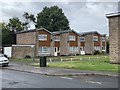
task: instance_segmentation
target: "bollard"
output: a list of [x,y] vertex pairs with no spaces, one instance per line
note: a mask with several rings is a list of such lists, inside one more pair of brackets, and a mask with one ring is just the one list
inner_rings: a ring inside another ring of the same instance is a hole
[[50,62],[52,62],[51,58],[50,57]]
[[61,57],[61,63],[63,61]]
[[90,56],[89,59],[90,61]]

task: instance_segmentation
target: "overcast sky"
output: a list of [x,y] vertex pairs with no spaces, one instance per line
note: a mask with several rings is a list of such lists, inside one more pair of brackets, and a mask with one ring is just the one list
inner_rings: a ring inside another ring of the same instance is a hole
[[23,16],[24,12],[28,12],[33,14],[35,15],[40,12],[43,8],[43,7],[47,6],[51,6],[56,5],[60,7],[63,11],[67,17],[70,22],[70,27],[76,31],[79,32],[97,31],[101,33],[109,34],[108,25],[108,20],[105,15],[106,14],[116,12],[118,12],[118,1],[120,0],[116,0],[113,2],[109,0],[109,3],[108,1],[104,2],[101,2],[97,0],[83,0],[82,2],[77,0],[74,0],[74,2],[69,0],[60,0],[56,2],[53,2],[57,0],[51,0],[51,2],[48,0],[44,1],[46,0],[39,2],[41,1],[36,0],[36,2],[34,2],[31,0],[25,1],[25,2],[22,0],[21,1],[15,0],[3,0],[5,1],[0,1],[0,18],[0,22],[8,22],[9,18],[13,17],[17,17],[21,19],[22,21],[24,20],[22,14]]

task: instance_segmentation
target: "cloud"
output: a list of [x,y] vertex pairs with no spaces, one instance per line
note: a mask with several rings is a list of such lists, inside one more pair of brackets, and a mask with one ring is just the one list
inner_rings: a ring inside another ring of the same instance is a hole
[[0,21],[7,21],[12,17],[19,17],[22,21],[24,20],[23,16],[22,16],[25,11],[33,14],[36,15],[37,13],[42,11],[43,7],[48,6],[58,5],[59,7],[63,9],[63,11],[67,17],[69,19],[71,28],[72,28],[78,32],[81,32],[95,30],[99,31],[101,33],[107,33],[108,35],[108,22],[106,16],[105,18],[105,14],[113,12],[117,12],[118,10],[118,3],[116,2],[94,2],[89,0],[85,0],[85,2],[75,2],[68,0],[64,2],[64,0],[63,0],[60,2],[36,2],[38,1],[34,2],[30,0],[29,0],[26,2],[25,2],[22,0],[21,2],[15,1],[17,0],[5,2],[6,0],[4,2],[0,2],[0,12],[1,10],[0,17]]

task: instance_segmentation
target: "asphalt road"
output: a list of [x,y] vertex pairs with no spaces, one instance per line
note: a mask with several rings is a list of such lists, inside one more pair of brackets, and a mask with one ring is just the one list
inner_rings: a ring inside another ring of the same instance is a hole
[[4,69],[2,70],[2,74],[0,74],[0,82],[2,79],[2,88],[117,88],[118,86],[118,78],[114,77],[100,76],[85,76],[73,77],[57,76],[48,76],[36,74],[23,72],[10,70]]

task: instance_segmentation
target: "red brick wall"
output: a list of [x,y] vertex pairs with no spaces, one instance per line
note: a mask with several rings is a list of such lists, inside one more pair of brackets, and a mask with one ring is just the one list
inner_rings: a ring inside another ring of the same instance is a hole
[[98,41],[94,41],[94,46],[100,46],[101,44],[101,39],[100,41],[101,36],[98,34],[94,34],[94,36],[98,36]]
[[41,31],[38,31],[39,36],[40,34],[44,34],[47,35],[47,40],[45,41],[40,41],[39,39],[38,44],[40,46],[50,46],[51,44],[51,34],[48,32],[43,30],[39,30]]
[[70,32],[69,35],[71,35],[75,36],[75,41],[70,41],[70,45],[68,46],[76,46],[77,48],[78,44],[78,35],[76,33],[72,32]]

